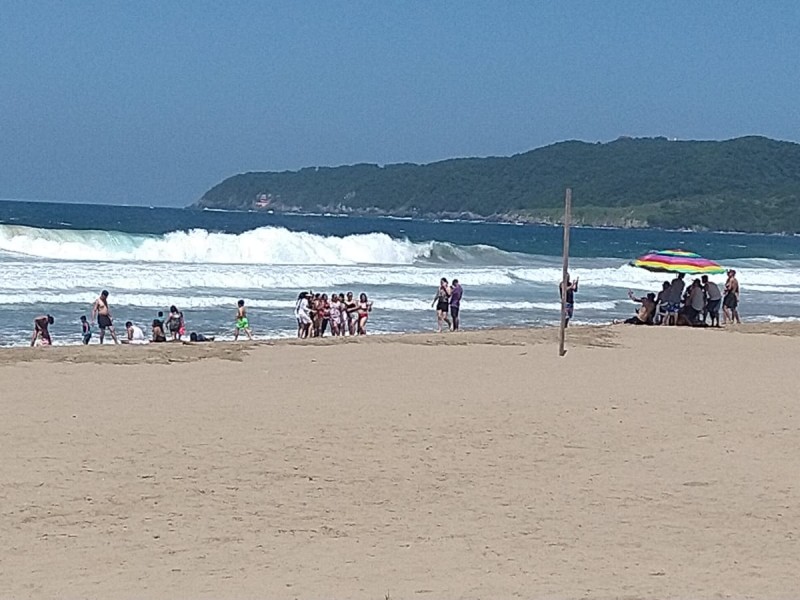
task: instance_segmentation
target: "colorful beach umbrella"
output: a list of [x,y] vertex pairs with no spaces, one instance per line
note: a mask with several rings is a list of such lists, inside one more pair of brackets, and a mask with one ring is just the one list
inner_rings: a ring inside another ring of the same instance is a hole
[[720,274],[725,272],[725,268],[718,264],[695,253],[682,250],[664,250],[643,255],[630,263],[633,266],[656,272],[670,272],[692,274]]

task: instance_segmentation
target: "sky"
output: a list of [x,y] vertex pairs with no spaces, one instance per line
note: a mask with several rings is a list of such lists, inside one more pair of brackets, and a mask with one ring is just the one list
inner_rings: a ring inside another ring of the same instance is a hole
[[3,0],[0,18],[0,198],[184,207],[200,198],[206,190],[235,173],[358,163],[428,162],[462,156],[507,156],[566,139],[610,141],[620,136],[663,136],[685,139],[723,139],[752,134],[800,142],[800,3],[793,1],[514,1],[447,0],[317,1],[53,1]]

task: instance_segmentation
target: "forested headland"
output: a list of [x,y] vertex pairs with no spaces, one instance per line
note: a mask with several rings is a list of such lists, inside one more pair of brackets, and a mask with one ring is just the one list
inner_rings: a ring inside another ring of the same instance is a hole
[[621,138],[609,143],[565,141],[509,157],[459,158],[421,165],[406,163],[381,166],[372,164],[332,167],[309,167],[297,171],[244,173],[228,178],[206,192],[193,207],[243,210],[258,209],[280,212],[312,212],[408,216],[424,218],[471,218],[512,221],[559,222],[565,187],[573,187],[574,222],[585,225],[684,228],[760,232],[800,232],[800,144],[752,136],[723,141],[674,141],[663,138]]

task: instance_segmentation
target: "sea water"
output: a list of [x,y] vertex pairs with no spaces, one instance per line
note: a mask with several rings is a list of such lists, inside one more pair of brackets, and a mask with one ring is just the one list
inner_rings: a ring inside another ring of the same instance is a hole
[[[128,319],[146,329],[158,311],[175,305],[185,312],[188,330],[230,339],[238,300],[245,299],[256,338],[288,337],[295,334],[294,305],[299,291],[366,293],[375,305],[367,328],[374,333],[429,331],[437,324],[431,303],[441,277],[458,278],[463,285],[462,326],[467,329],[500,326],[543,326],[559,322],[558,284],[561,276],[562,229],[546,226],[309,215],[274,215],[261,212],[239,212],[0,201],[0,345],[27,344],[35,315],[50,313],[57,319],[52,329],[55,343],[80,343],[80,315],[89,316],[92,303],[102,289],[110,290],[109,303],[119,329]],[[642,230],[572,228],[570,274],[580,279],[574,323],[601,324],[632,315],[636,307],[626,296],[629,289],[638,295],[657,290],[668,276],[630,267],[628,261],[650,250],[686,248],[737,269],[741,287],[741,311],[743,320],[764,321],[792,320],[800,316],[800,241],[797,237]],[[721,285],[724,275],[711,278]]]

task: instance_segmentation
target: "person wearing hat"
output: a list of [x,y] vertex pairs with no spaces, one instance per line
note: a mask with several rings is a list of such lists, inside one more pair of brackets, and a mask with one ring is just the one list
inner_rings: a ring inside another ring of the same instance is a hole
[[738,310],[740,292],[739,283],[736,277],[736,271],[731,268],[728,272],[728,278],[724,288],[723,307],[724,319],[723,324],[732,323],[741,323]]

